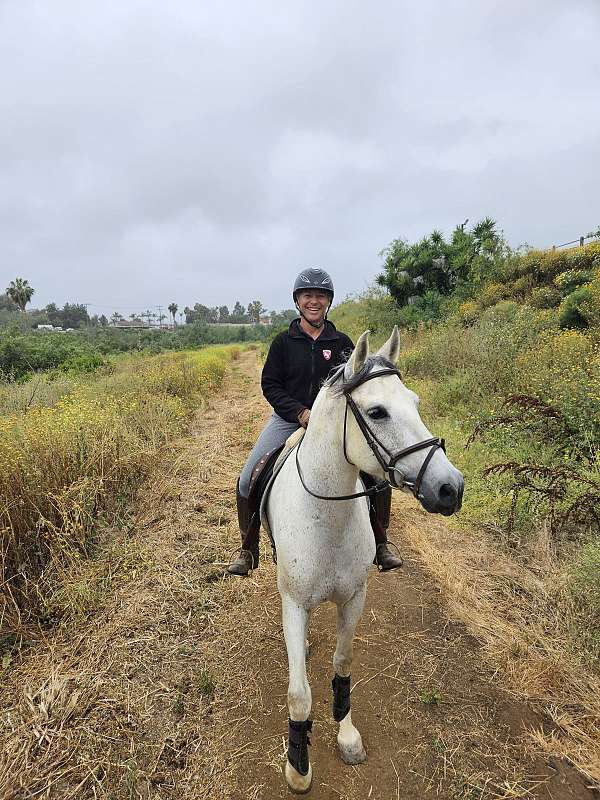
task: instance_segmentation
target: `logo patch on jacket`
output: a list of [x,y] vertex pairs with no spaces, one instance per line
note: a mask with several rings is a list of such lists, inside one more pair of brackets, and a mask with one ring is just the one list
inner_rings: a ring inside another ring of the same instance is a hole
[[325,350],[325,348],[322,352],[323,356],[327,361],[330,360],[332,353],[332,351],[330,350]]

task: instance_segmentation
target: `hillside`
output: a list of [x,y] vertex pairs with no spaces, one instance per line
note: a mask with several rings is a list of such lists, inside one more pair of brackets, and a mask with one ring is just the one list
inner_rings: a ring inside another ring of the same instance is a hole
[[[435,434],[446,437],[449,455],[465,475],[465,503],[451,540],[423,531],[413,543],[448,595],[449,604],[483,643],[513,691],[540,704],[560,726],[552,738],[554,743],[575,733],[580,755],[596,775],[599,767],[600,712],[594,687],[600,672],[600,311],[600,244],[563,252],[534,252],[506,261],[503,282],[489,281],[468,301],[449,296],[444,317],[403,328],[404,349],[400,364],[407,384],[421,395],[421,415]],[[389,296],[373,291],[364,297],[342,303],[331,315],[338,327],[354,336],[368,326],[382,339],[395,321],[402,322],[402,313]]]

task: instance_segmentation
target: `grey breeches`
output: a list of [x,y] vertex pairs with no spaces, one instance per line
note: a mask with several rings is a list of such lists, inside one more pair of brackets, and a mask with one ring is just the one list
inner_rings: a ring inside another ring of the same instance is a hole
[[283,445],[289,436],[297,430],[301,426],[296,422],[289,422],[281,418],[274,412],[262,431],[241,472],[239,482],[239,493],[245,497],[248,497],[250,481],[253,469],[262,456],[271,451]]

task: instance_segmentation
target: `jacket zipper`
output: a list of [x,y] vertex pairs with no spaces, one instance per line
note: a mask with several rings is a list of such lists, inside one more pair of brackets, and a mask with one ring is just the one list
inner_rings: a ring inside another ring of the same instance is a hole
[[311,379],[309,391],[309,400],[313,401],[312,400],[313,391],[314,385],[315,363],[315,355],[314,357],[315,349],[314,340],[311,344]]

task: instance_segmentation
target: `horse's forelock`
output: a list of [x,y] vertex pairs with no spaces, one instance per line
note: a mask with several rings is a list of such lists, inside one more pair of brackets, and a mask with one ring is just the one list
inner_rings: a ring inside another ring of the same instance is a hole
[[375,355],[367,358],[360,370],[352,375],[349,380],[344,380],[345,363],[338,367],[327,380],[326,385],[332,389],[334,393],[340,395],[351,391],[363,382],[365,377],[375,368],[388,368],[395,369],[395,366],[387,359],[379,355]]

